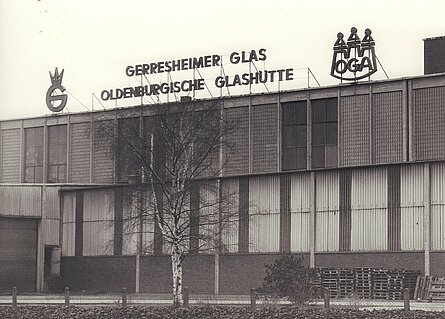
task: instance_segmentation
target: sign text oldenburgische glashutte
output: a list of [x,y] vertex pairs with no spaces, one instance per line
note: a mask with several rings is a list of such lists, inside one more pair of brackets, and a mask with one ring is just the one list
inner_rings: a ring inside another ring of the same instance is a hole
[[[162,94],[197,91],[205,89],[206,85],[205,79],[200,78],[198,79],[189,79],[181,81],[175,81],[105,90],[101,91],[101,100],[112,100]],[[128,77],[141,76],[204,68],[215,67],[222,67],[223,61],[221,55],[207,55],[196,57],[132,65],[126,66],[125,73]],[[262,83],[293,80],[293,68],[286,68],[288,69],[265,70],[247,73],[231,75],[220,75],[214,78],[213,85],[218,88],[248,85]],[[249,63],[267,60],[266,49],[262,48],[258,50],[236,52],[232,52],[229,56],[228,62],[231,64]]]

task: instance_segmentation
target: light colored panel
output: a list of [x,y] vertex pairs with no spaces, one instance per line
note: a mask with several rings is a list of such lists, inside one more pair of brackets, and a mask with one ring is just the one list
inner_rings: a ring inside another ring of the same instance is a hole
[[0,186],[0,215],[7,216],[36,217],[41,217],[41,186]]
[[445,163],[433,163],[431,166],[431,205],[440,204],[442,205],[445,204]]
[[74,256],[75,252],[75,223],[76,201],[76,195],[73,191],[69,193],[64,193],[63,198],[63,228],[62,251],[62,256]]
[[53,245],[58,246],[59,244],[59,220],[49,219],[42,219],[42,241],[44,245]]
[[357,251],[387,250],[387,209],[369,209],[367,210],[352,210],[351,215],[352,215],[351,238],[351,249]]
[[221,200],[222,210],[222,222],[221,237],[223,248],[222,247],[223,252],[238,252],[239,234],[239,217],[238,213],[239,205],[239,178],[234,178],[232,179],[224,179],[222,182],[222,196]]
[[316,211],[316,251],[339,251],[339,211],[326,211],[320,212]]
[[279,176],[275,175],[275,176],[255,177],[249,178],[249,201],[250,205],[249,214],[266,214],[272,212],[279,213],[280,197],[280,185]]
[[54,219],[59,219],[60,217],[60,202],[59,191],[60,187],[51,187],[47,186],[49,187],[45,187],[45,205],[42,214],[43,218]]
[[21,145],[20,140],[21,136],[20,133],[20,129],[13,129],[11,130],[0,130],[0,136],[1,140],[0,143],[1,147],[1,151],[0,158],[2,162],[0,164],[1,182],[6,183],[20,183],[20,149]]
[[423,250],[424,242],[423,244],[424,236],[424,211],[423,207],[401,207],[401,250]]
[[310,207],[309,203],[310,191],[309,193],[310,175],[307,173],[302,173],[298,174],[291,174],[291,204],[290,206],[291,212],[309,212],[309,207]]
[[250,217],[249,228],[249,252],[279,252],[279,239],[280,215],[275,213],[269,214],[263,214],[253,215]]
[[316,211],[328,211],[339,210],[339,176],[338,172],[334,171],[328,171],[316,173]]
[[381,168],[377,168],[357,169],[352,171],[351,208],[354,209],[387,208],[387,171],[385,167]]
[[309,251],[309,231],[310,233],[309,224],[309,212],[291,212],[291,252],[305,252]]
[[413,165],[405,165],[401,167],[401,207],[424,206],[423,197],[424,191],[423,186],[424,172],[423,165],[419,164],[415,164]]
[[431,247],[432,250],[445,250],[445,205],[433,205],[431,208]]

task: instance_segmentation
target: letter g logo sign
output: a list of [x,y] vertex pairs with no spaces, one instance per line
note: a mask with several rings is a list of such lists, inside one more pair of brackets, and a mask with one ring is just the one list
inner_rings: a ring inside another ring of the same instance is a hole
[[[61,84],[63,76],[64,71],[63,69],[59,75],[58,69],[56,67],[54,75],[50,72],[49,73],[52,84],[49,88],[46,95],[46,102],[47,106],[51,111],[56,112],[61,112],[66,105],[67,101],[67,94],[55,95],[57,89],[64,93],[65,89]],[[61,103],[57,103],[58,100]]]

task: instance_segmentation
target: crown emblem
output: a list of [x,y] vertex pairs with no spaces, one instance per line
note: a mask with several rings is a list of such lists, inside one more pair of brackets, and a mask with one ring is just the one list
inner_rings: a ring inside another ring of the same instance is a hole
[[350,35],[345,42],[343,33],[339,32],[337,35],[337,39],[333,47],[333,57],[331,69],[331,76],[343,80],[351,80],[356,81],[368,77],[377,71],[377,67],[375,51],[375,41],[371,35],[372,31],[369,29],[365,29],[365,35],[361,41],[360,37],[357,34],[357,28],[353,27],[352,26]]
[[59,75],[58,69],[56,66],[55,70],[54,75],[53,75],[50,70],[49,72],[52,85],[61,85],[61,83],[63,78],[64,68]]

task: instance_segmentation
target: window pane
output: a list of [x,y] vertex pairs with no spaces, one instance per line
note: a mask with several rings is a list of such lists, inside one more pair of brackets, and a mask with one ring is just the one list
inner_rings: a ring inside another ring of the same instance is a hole
[[28,166],[33,166],[36,164],[35,161],[35,148],[33,147],[28,147],[27,149],[26,147],[25,158],[25,165]]
[[43,146],[40,146],[35,148],[35,155],[34,160],[36,165],[42,165],[43,163]]
[[296,148],[296,168],[299,169],[306,169],[307,167],[307,148],[305,147],[300,147]]
[[302,146],[306,146],[307,142],[307,126],[305,125],[299,125],[297,126],[296,127],[296,141],[294,145]]
[[283,140],[282,142],[284,147],[294,146],[296,142],[296,133],[297,127],[295,126],[284,126],[283,129]]
[[35,139],[35,145],[43,148],[43,127],[39,127],[34,129]]
[[43,167],[41,166],[39,166],[34,168],[34,174],[35,174],[34,178],[34,182],[38,183],[42,183],[43,181]]
[[326,144],[330,144],[337,145],[337,139],[338,135],[337,130],[337,123],[327,123],[326,130]]
[[327,103],[326,112],[327,121],[332,122],[337,122],[337,99],[329,99]]
[[58,164],[58,152],[57,145],[49,145],[49,164],[51,165]]
[[336,145],[328,145],[330,146],[326,146],[326,167],[336,167],[338,164],[338,159],[337,161],[338,156],[337,147]]
[[296,124],[307,124],[307,102],[305,101],[301,101],[303,102],[298,102],[296,105],[296,109],[295,113],[296,117],[296,121],[295,119]]
[[58,178],[57,182],[61,183],[66,182],[66,165],[59,165],[58,172]]
[[57,165],[52,165],[48,167],[48,181],[49,183],[53,183],[57,182]]
[[282,105],[283,125],[291,125],[295,124],[295,104],[293,103],[283,103]]
[[320,168],[325,167],[325,146],[316,146],[312,147],[312,168]]
[[59,158],[59,164],[66,164],[67,159],[67,147],[66,143],[64,144],[60,144],[59,147],[58,160]]
[[324,145],[326,142],[326,124],[324,123],[315,123],[313,124],[312,141],[313,145]]
[[25,169],[25,183],[30,183],[34,182],[34,169],[33,167],[29,167]]
[[293,148],[283,148],[282,151],[282,170],[288,170],[295,169],[295,149]]
[[313,100],[312,102],[311,100],[312,106],[312,119],[313,123],[318,123],[327,121],[326,120],[325,100]]
[[59,142],[59,126],[49,126],[48,129],[48,136],[49,144],[50,146],[57,145]]
[[29,129],[25,129],[25,147],[31,147],[35,146],[36,140],[35,129],[31,128],[27,128]]
[[59,144],[65,144],[66,146],[67,140],[67,126],[65,125],[60,125],[59,128],[59,132],[58,137]]

